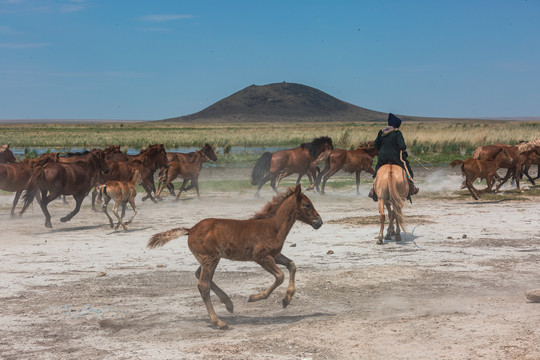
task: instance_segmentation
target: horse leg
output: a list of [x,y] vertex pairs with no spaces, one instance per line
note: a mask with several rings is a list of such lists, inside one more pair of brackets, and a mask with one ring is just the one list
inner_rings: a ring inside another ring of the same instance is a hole
[[[219,298],[221,302],[225,305],[228,312],[233,313],[234,307],[234,306],[229,296],[212,281],[210,283],[210,288]],[[200,277],[201,272],[201,268],[200,265],[195,274],[196,278],[199,279]]]
[[219,257],[205,257],[204,260],[206,261],[200,261],[198,256],[201,267],[201,271],[199,271],[198,284],[198,288],[206,308],[212,324],[216,326],[220,329],[228,329],[227,323],[218,318],[211,301],[210,294],[212,280],[215,270],[220,259]]
[[201,200],[200,195],[198,183],[198,179],[196,178],[191,180],[192,186],[195,187],[196,193],[197,193],[197,197],[200,201],[200,198]]
[[43,213],[44,213],[45,217],[45,226],[48,228],[52,228],[51,220],[51,216],[47,208],[48,203],[55,199],[56,199],[57,195],[51,194],[50,193],[47,197],[47,190],[42,190],[42,201],[39,203]]
[[122,209],[121,216],[122,220],[124,218],[127,205],[127,201],[128,203],[127,199],[126,201],[122,201],[121,206],[122,204]]
[[134,212],[133,214],[128,221],[125,222],[126,226],[127,225],[131,224],[134,218],[137,213],[137,211],[134,198],[132,197],[128,200]]
[[94,187],[94,189],[92,193],[92,200],[91,207],[93,211],[96,211],[95,205],[96,201],[96,196],[97,198],[98,192],[97,187]]
[[395,236],[395,240],[396,242],[400,242],[402,240],[400,232],[400,224],[398,219],[399,218],[395,216],[395,209],[393,209],[393,213],[396,225]]
[[21,195],[22,191],[17,191],[15,194],[15,195],[12,206],[11,212],[10,214],[12,218],[15,217],[16,217],[15,210],[17,204]]
[[174,186],[172,182],[168,185],[167,186],[167,187],[169,191],[172,196],[176,196],[175,192],[174,191]]
[[178,195],[177,193],[176,198],[175,200],[178,201],[181,194],[185,187],[188,180],[186,179],[184,179],[181,187],[179,190]]
[[123,230],[127,230],[127,226],[126,225],[123,221],[121,216],[118,213],[118,208],[122,201],[121,198],[118,198],[115,202],[115,203],[112,209],[113,214],[116,216],[119,221],[118,222],[115,227],[115,229],[118,229],[119,225],[123,225],[121,226],[125,229]]
[[81,193],[73,195],[76,202],[76,205],[74,210],[70,213],[64,217],[63,217],[59,220],[62,222],[66,222],[71,220],[80,210],[81,205],[86,193]]
[[105,199],[101,207],[103,212],[104,212],[108,219],[110,224],[110,228],[114,228],[114,222],[113,220],[110,216],[107,210],[107,208],[108,204],[111,199],[108,195],[105,195]]
[[395,218],[394,212],[390,204],[387,204],[386,206],[389,216],[389,225],[387,229],[387,233],[385,237],[383,238],[386,240],[391,240],[391,237],[396,234],[393,223],[394,223],[394,220],[398,221]]
[[296,266],[294,262],[283,255],[280,254],[274,259],[277,264],[284,265],[289,271],[289,284],[287,289],[286,294],[282,301],[283,308],[287,307],[291,300],[295,292],[295,280]]
[[274,283],[266,289],[257,294],[251,295],[248,301],[251,302],[262,300],[267,298],[277,287],[283,283],[284,279],[284,275],[282,271],[278,268],[275,261],[273,257],[269,255],[265,257],[256,261],[264,269],[272,274],[275,278]]
[[[306,191],[310,191],[314,189],[315,188],[314,177],[311,172],[312,171],[308,169],[308,170],[306,174],[310,182],[310,186],[306,188]],[[299,176],[299,180],[300,180],[301,176]],[[297,181],[297,185],[298,185],[299,181]]]
[[382,245],[383,243],[383,235],[385,219],[384,206],[384,201],[383,201],[380,196],[378,200],[378,205],[380,220],[380,229],[379,233],[377,237],[377,244]]
[[506,183],[511,176],[512,174],[512,170],[510,169],[508,169],[506,174],[505,176],[499,183],[496,187],[495,192],[498,192],[501,187]]
[[478,191],[476,190],[472,184],[476,178],[473,178],[472,181],[470,179],[466,179],[466,186],[469,191],[474,199],[477,200],[479,199],[479,194],[477,194]]
[[335,168],[331,168],[324,174],[323,179],[323,181],[321,187],[321,193],[322,195],[326,195],[325,190],[326,183],[329,178],[335,174],[335,173],[339,170]]
[[361,171],[358,171],[355,173],[356,177],[356,189],[357,195],[360,195],[359,189],[360,181],[360,175]]
[[[144,201],[147,199],[149,199],[154,203],[158,203],[158,201],[151,195],[152,191],[155,191],[155,188],[152,181],[152,183],[150,187],[149,183],[144,179],[142,185],[147,194],[146,196],[141,199]],[[152,190],[152,187],[154,187],[154,190]]]

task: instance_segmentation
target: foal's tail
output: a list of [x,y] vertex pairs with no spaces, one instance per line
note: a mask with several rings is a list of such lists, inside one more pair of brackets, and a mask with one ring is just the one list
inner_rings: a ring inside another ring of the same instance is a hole
[[269,152],[264,152],[256,163],[252,171],[251,180],[251,185],[256,185],[265,177],[270,174],[270,166],[273,153]]
[[166,244],[172,240],[177,238],[181,236],[188,235],[190,229],[184,227],[182,228],[177,228],[169,230],[164,232],[158,233],[153,235],[148,242],[147,247],[151,249],[162,246]]

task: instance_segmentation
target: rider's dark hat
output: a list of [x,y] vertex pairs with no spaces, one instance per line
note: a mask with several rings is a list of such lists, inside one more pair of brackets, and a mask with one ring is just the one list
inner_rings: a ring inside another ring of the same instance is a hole
[[395,128],[399,128],[401,124],[402,120],[393,114],[391,113],[389,113],[388,118],[388,125],[393,127]]

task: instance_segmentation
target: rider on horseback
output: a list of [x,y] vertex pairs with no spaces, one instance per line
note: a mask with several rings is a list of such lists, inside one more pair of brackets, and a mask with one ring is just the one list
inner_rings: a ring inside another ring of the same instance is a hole
[[[389,163],[401,166],[406,170],[409,183],[409,197],[418,193],[419,189],[414,186],[413,177],[413,172],[407,159],[408,155],[406,151],[406,145],[402,134],[399,128],[401,124],[401,119],[389,112],[388,121],[388,126],[385,128],[380,130],[374,144],[379,151],[378,156],[378,161],[372,178],[375,178],[378,170],[381,166]],[[368,196],[377,202],[377,196],[373,188],[372,188]]]

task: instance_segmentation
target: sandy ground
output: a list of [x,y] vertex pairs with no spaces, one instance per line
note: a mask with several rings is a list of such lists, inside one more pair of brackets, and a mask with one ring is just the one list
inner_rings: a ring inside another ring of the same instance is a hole
[[[326,223],[317,231],[299,222],[293,227],[282,252],[297,263],[297,292],[288,308],[280,307],[286,286],[282,285],[265,301],[247,303],[248,296],[267,287],[274,279],[255,264],[222,260],[214,278],[236,305],[232,315],[212,296],[218,314],[231,325],[229,331],[217,331],[211,325],[196,286],[194,272],[198,266],[183,237],[159,249],[147,250],[145,246],[151,234],[180,226],[189,226],[206,217],[248,218],[273,196],[267,186],[258,200],[251,193],[209,192],[203,188],[201,202],[188,193],[186,201],[174,202],[169,198],[159,204],[139,203],[139,213],[128,231],[109,229],[104,214],[91,212],[87,198],[80,213],[66,224],[58,220],[74,207],[57,201],[50,205],[54,229],[45,229],[43,213],[35,203],[22,219],[9,219],[10,195],[0,196],[0,359],[431,359],[540,359],[540,305],[526,300],[524,291],[540,288],[540,204],[537,197],[526,201],[495,201],[452,200],[452,191],[460,187],[461,177],[447,168],[421,174],[421,194],[405,209],[409,232],[400,243],[386,240],[383,246],[374,244],[378,229],[376,204],[365,196],[370,186],[363,184],[358,198],[353,188],[327,189],[329,195],[308,194]],[[245,170],[234,170],[223,177],[246,177]],[[202,173],[201,178],[221,175],[216,170]]]

